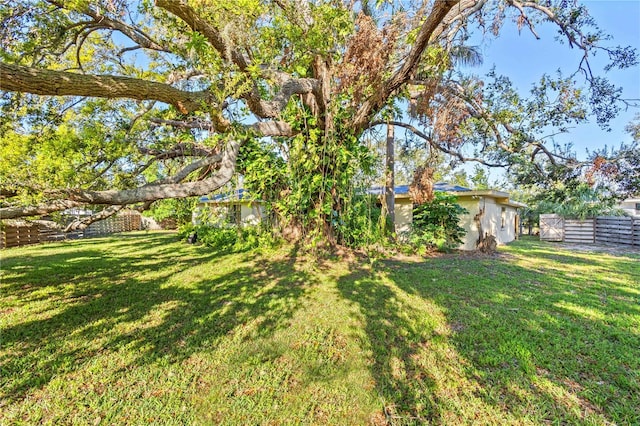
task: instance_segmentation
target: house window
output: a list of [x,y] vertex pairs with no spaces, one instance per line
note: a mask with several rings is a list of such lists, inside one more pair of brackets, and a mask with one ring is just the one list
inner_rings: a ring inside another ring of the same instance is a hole
[[635,203],[635,210],[638,212],[640,212],[640,203]]
[[501,228],[503,229],[505,228],[506,220],[506,209],[507,208],[503,207],[501,209]]

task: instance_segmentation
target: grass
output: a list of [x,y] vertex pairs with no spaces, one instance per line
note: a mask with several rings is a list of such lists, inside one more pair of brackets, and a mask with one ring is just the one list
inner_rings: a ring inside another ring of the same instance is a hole
[[140,233],[14,249],[2,251],[0,293],[0,424],[453,424],[640,424],[640,256],[567,251],[550,244],[525,239],[502,249],[498,256],[445,255],[437,258],[393,260],[376,262],[336,259],[318,262],[300,255],[294,246],[275,251],[223,255],[178,242],[172,233]]

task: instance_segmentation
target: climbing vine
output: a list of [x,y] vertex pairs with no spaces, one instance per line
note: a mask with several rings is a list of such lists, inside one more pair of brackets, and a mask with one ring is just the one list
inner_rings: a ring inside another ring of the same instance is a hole
[[253,197],[264,202],[268,211],[275,216],[277,225],[283,233],[297,237],[302,236],[312,239],[327,236],[334,242],[352,246],[358,244],[359,236],[372,232],[379,217],[379,212],[375,213],[375,201],[353,183],[357,175],[367,176],[373,173],[374,157],[347,126],[341,125],[342,116],[349,113],[339,109],[333,116],[335,124],[333,130],[327,131],[320,127],[317,118],[299,106],[290,112],[297,114],[294,121],[295,136],[287,138],[275,138],[270,141],[253,141],[245,145],[241,151],[240,168],[244,175],[244,184]]

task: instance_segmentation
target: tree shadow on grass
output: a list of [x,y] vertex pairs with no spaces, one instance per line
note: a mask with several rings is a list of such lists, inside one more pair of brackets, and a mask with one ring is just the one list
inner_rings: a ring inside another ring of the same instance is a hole
[[[639,267],[635,259],[620,257],[586,261],[583,256],[536,251],[535,256],[548,267],[540,269],[537,262],[522,258],[474,259],[431,259],[420,265],[389,262],[386,270],[388,277],[400,291],[432,302],[443,309],[450,332],[444,337],[455,349],[457,361],[463,365],[463,378],[474,389],[473,397],[511,421],[522,422],[535,418],[539,421],[572,424],[611,422],[622,424],[640,423],[640,334],[638,330],[638,280],[634,290],[620,282],[631,282]],[[346,292],[345,296],[359,303],[365,317],[400,336],[405,325],[395,305],[379,300],[369,304],[370,297]],[[401,388],[385,375],[377,376],[378,387],[389,396],[387,389],[394,386],[400,390],[396,400],[405,401],[409,414],[417,387],[408,381]],[[417,342],[410,333],[407,340],[396,340],[396,351],[409,354]],[[375,350],[376,365],[384,371],[390,360],[387,347]],[[609,273],[598,278],[571,270],[577,266],[588,265]]]
[[392,424],[420,424],[431,423],[440,416],[439,411],[441,404],[435,391],[436,384],[429,375],[421,369],[415,357],[421,346],[436,334],[436,324],[422,321],[412,315],[412,307],[407,304],[392,286],[380,281],[379,276],[371,270],[354,265],[349,275],[340,278],[337,284],[338,289],[344,298],[357,306],[363,322],[367,340],[361,343],[364,349],[371,352],[372,360],[370,371],[375,381],[378,391],[384,402],[384,415]]
[[[145,240],[131,239],[130,245],[116,242],[101,250],[84,241],[64,247],[61,253],[40,255],[38,251],[30,251],[29,257],[7,261],[7,280],[3,280],[1,303],[8,307],[8,314],[19,315],[24,304],[31,304],[25,320],[14,321],[0,330],[0,366],[2,385],[0,404],[21,399],[33,389],[47,384],[53,377],[80,370],[95,357],[124,350],[135,355],[119,368],[124,369],[160,362],[181,362],[197,352],[214,350],[221,338],[250,324],[254,334],[265,335],[287,325],[288,321],[303,301],[307,285],[313,278],[295,268],[295,248],[288,256],[289,262],[277,263],[251,258],[251,254],[226,256],[209,252],[199,247],[175,244],[171,236],[156,236]],[[26,262],[35,268],[24,268]]]

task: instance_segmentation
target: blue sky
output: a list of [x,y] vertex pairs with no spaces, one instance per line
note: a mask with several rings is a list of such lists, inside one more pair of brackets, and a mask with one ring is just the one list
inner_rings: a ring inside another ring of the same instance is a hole
[[[513,23],[504,27],[497,39],[485,40],[482,51],[484,60],[483,66],[473,70],[474,74],[483,75],[495,64],[497,73],[508,76],[523,96],[527,94],[535,82],[545,73],[553,75],[559,67],[565,76],[577,70],[582,54],[579,49],[570,49],[567,43],[561,44],[555,40],[556,30],[551,23],[538,27],[537,31],[542,39],[538,40],[524,27],[520,34]],[[608,42],[607,46],[632,46],[640,49],[640,0],[593,0],[583,2],[587,7],[601,29],[613,37]],[[610,132],[603,130],[591,119],[592,123],[576,126],[567,134],[555,137],[556,141],[562,144],[572,142],[579,159],[586,157],[586,150],[609,146],[617,146],[622,142],[628,142],[632,139],[623,129],[635,115],[640,112],[640,108],[629,108],[612,121]],[[608,57],[604,51],[592,58],[592,68],[595,74],[607,76],[614,84],[623,88],[623,98],[640,99],[640,66],[624,70],[612,70],[605,74],[603,68]]]

